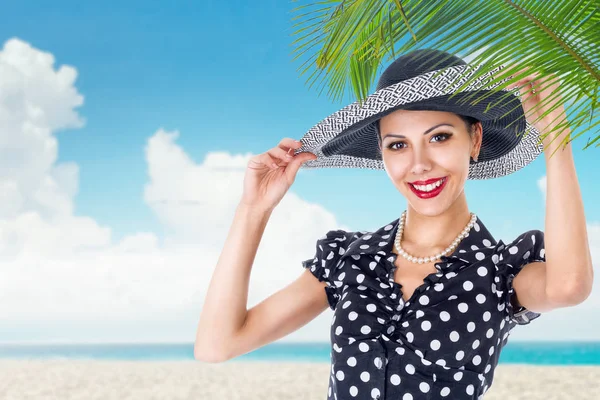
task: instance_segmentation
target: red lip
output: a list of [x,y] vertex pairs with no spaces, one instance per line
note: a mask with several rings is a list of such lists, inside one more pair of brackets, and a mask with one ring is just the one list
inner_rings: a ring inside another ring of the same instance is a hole
[[435,178],[429,179],[425,181],[420,181],[408,182],[411,183],[414,185],[425,185],[436,182],[445,177],[438,177],[440,178]]
[[447,182],[449,180],[446,178],[440,186],[430,192],[424,192],[420,191],[414,187],[411,183],[408,183],[408,185],[413,192],[418,197],[423,199],[427,199],[435,197],[440,194]]

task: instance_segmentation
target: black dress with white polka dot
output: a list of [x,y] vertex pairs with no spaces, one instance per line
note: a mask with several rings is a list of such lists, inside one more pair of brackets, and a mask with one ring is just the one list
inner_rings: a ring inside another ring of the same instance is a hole
[[315,257],[301,262],[321,281],[326,282],[325,291],[333,315],[330,336],[332,346],[328,399],[392,399],[396,400],[443,399],[481,399],[492,383],[495,367],[512,329],[517,325],[526,324],[542,315],[522,307],[517,310],[513,308],[513,279],[526,263],[545,260],[543,231],[533,230],[523,233],[510,244],[495,240],[479,219],[454,252],[435,264],[436,272],[429,274],[406,302],[402,297],[401,285],[394,280],[396,254],[392,251],[399,218],[373,232],[347,232],[343,230],[332,230],[317,241]]

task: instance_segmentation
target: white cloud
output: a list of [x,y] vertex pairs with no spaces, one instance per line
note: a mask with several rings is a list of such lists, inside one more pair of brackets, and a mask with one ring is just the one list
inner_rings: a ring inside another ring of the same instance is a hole
[[[178,133],[159,130],[149,138],[146,150],[149,178],[143,198],[161,220],[169,234],[162,244],[153,232],[138,232],[114,244],[110,228],[101,226],[90,216],[74,216],[74,198],[78,189],[78,166],[73,163],[57,163],[58,143],[55,133],[60,130],[81,127],[84,122],[75,109],[84,103],[74,84],[78,72],[71,66],[54,67],[54,57],[18,39],[10,39],[0,52],[0,261],[0,309],[2,332],[12,332],[10,337],[0,334],[0,341],[45,339],[83,341],[96,340],[192,340],[205,292],[241,195],[245,167],[251,154],[210,153],[201,164],[194,163],[175,142]],[[249,294],[249,304],[257,303],[294,279],[303,271],[299,261],[313,257],[314,241],[329,229],[340,228],[332,214],[318,205],[307,203],[290,191],[272,215],[256,256]],[[325,313],[315,322],[321,326],[316,337],[326,337],[330,314]],[[312,335],[304,330],[301,335],[305,340]]]
[[57,164],[58,144],[54,132],[64,129],[81,127],[84,122],[74,109],[83,104],[83,98],[73,85],[78,73],[73,67],[64,66],[54,70],[54,57],[49,53],[40,51],[17,39],[11,39],[6,42],[0,53],[0,189],[0,199],[2,206],[0,213],[0,260],[11,260],[21,253],[31,253],[41,255],[64,254],[80,247],[105,245],[110,240],[110,230],[98,226],[94,220],[88,217],[74,217],[73,212],[73,198],[78,189],[78,165],[71,163]]
[[[146,150],[146,156],[150,179],[145,188],[144,199],[172,235],[169,239],[170,243],[202,243],[207,245],[220,247],[229,229],[229,224],[232,219],[243,190],[243,180],[247,163],[253,155],[249,153],[242,155],[233,155],[223,152],[208,153],[201,164],[195,164],[175,142],[179,132],[167,132],[161,129],[150,138]],[[302,246],[314,245],[314,235],[322,236],[322,230],[337,224],[333,215],[318,205],[306,203],[290,190],[274,211],[264,238],[266,241],[275,240],[285,253]]]
[[[3,206],[0,212],[0,341],[192,341],[203,300],[242,192],[245,169],[251,154],[208,153],[200,163],[194,162],[176,142],[179,132],[159,129],[149,138],[145,150],[148,172],[143,201],[155,212],[167,231],[167,238],[161,242],[153,232],[139,232],[116,242],[112,239],[110,227],[101,226],[90,216],[75,216],[73,212],[79,177],[77,164],[57,164],[58,141],[54,135],[58,130],[79,127],[84,122],[75,109],[84,102],[74,85],[77,74],[75,68],[63,66],[55,70],[53,56],[14,38],[0,52],[0,201]],[[332,228],[352,229],[338,224],[333,214],[317,204],[308,203],[290,190],[273,212],[256,255],[251,276],[248,307],[256,304],[291,282],[302,273],[301,261],[314,255],[316,239]],[[514,335],[537,339],[574,339],[588,336],[597,338],[600,326],[592,327],[586,317],[592,312],[597,313],[600,301],[595,297],[579,307],[554,311],[525,329],[518,329]],[[284,339],[328,341],[331,311],[327,310],[308,325]],[[600,247],[600,225],[590,225],[590,237],[596,261]]]
[[545,175],[544,174],[537,182],[538,188],[539,188],[543,196],[544,200],[546,199],[547,187],[547,179]]

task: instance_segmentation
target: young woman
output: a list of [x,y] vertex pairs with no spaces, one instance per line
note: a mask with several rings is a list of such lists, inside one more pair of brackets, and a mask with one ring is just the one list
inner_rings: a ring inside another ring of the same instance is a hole
[[[517,84],[520,88],[529,83],[534,90],[522,89],[523,105],[516,95],[490,94],[485,76],[462,93],[454,90],[451,77],[471,73],[461,59],[440,51],[420,50],[400,57],[383,72],[376,92],[362,104],[355,103],[328,117],[306,134],[301,143],[309,151],[301,152],[300,143],[286,137],[278,146],[253,158],[248,165],[243,197],[208,290],[198,328],[195,353],[199,360],[218,362],[244,354],[284,336],[305,325],[329,306],[334,312],[331,328],[331,365],[328,399],[480,399],[490,387],[502,348],[515,325],[527,324],[544,312],[581,303],[590,293],[593,275],[582,203],[570,145],[551,156],[568,130],[562,130],[557,140],[547,137],[541,148],[535,140],[564,115],[564,107],[531,125],[524,117],[557,88],[556,83],[541,90],[531,75]],[[399,217],[373,232],[332,230],[317,241],[315,256],[302,262],[306,271],[294,282],[247,311],[247,293],[251,264],[270,214],[292,184],[299,167],[352,167],[385,169],[393,185],[407,200],[407,209]],[[468,209],[464,188],[467,179],[489,179],[513,173],[533,160],[543,150],[546,157],[547,176],[546,233],[530,229],[508,244],[495,240],[480,219]],[[463,101],[479,94],[483,100],[476,105]]]

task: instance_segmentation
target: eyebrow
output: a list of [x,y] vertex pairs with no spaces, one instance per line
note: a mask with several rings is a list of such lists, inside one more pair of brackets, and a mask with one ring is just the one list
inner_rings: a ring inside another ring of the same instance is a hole
[[[447,126],[454,127],[452,124],[448,123],[441,123],[430,128],[423,132],[423,135],[426,135],[435,129],[441,126]],[[402,138],[406,138],[405,136],[397,134],[388,134],[384,136],[382,140],[383,140],[387,137],[393,137]]]

